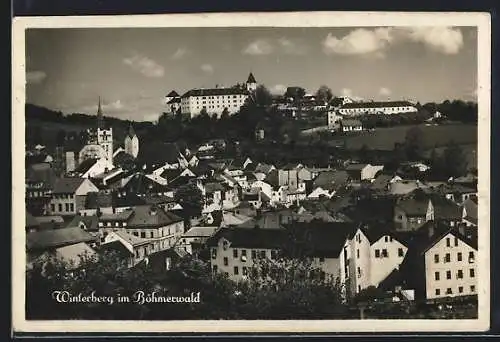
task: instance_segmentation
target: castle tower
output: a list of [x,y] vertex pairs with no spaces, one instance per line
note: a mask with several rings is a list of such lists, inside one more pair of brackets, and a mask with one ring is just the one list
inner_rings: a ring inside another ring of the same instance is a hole
[[104,122],[101,105],[101,97],[99,96],[98,104],[97,117],[97,128],[99,129],[103,129],[104,127]]
[[104,150],[106,155],[107,160],[112,163],[113,161],[113,133],[111,127],[107,129],[105,128],[102,110],[101,105],[101,99],[99,96],[99,100],[97,114],[97,144],[101,146]]
[[139,140],[131,124],[130,123],[129,130],[124,142],[125,152],[130,155],[136,158],[139,152]]
[[246,85],[247,90],[251,92],[255,91],[257,88],[257,83],[254,76],[252,72],[250,72],[250,73],[247,80]]

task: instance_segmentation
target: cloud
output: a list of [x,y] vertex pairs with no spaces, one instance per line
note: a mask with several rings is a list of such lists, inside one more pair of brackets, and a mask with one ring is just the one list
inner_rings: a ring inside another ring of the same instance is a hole
[[47,74],[43,71],[30,71],[26,73],[26,82],[29,84],[39,84],[43,82],[47,76]]
[[359,96],[355,95],[354,94],[352,90],[353,89],[347,88],[342,88],[340,92],[341,96],[349,97],[351,99],[355,101],[359,101],[363,100],[363,98]]
[[164,76],[164,67],[160,65],[156,62],[148,57],[137,54],[133,56],[128,58],[123,59],[123,64],[130,66],[134,70],[142,74],[147,77],[154,78],[159,78]]
[[391,91],[389,88],[385,87],[381,87],[379,90],[379,95],[384,96],[390,96],[392,92]]
[[210,64],[202,64],[204,65],[200,65],[202,66],[200,67],[203,72],[210,74],[214,72],[214,69],[212,65]]
[[290,39],[283,37],[279,39],[278,38],[278,43],[284,53],[289,54],[303,55],[307,52],[307,48],[303,45],[298,42],[290,40]]
[[323,50],[326,54],[355,55],[371,55],[377,57],[384,57],[387,49],[392,45],[405,42],[419,43],[423,44],[428,48],[434,51],[445,54],[456,54],[463,46],[463,36],[460,28],[447,27],[444,26],[440,27],[381,27],[373,29],[358,28],[353,30],[343,37],[337,37],[330,32],[323,41]]
[[180,59],[188,54],[188,50],[184,48],[178,48],[175,53],[170,57],[175,60],[176,60]]
[[323,49],[326,54],[335,54],[348,55],[365,54],[381,52],[389,45],[392,40],[391,33],[391,29],[387,28],[379,28],[372,30],[361,28],[359,28],[352,31],[344,37],[338,38],[331,33],[329,33],[323,42]]
[[254,55],[267,55],[272,53],[274,49],[272,45],[269,41],[261,39],[260,39],[251,43],[242,50],[243,54]]
[[276,84],[278,85],[274,85],[270,90],[271,93],[274,94],[278,95],[282,95],[286,92],[287,88],[285,85],[281,84]]

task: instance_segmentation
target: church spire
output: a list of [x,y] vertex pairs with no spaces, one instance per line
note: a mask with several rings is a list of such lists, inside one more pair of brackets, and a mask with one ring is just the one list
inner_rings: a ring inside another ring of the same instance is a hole
[[133,128],[132,124],[129,125],[129,130],[128,135],[131,137],[129,138],[133,138],[136,134]]
[[104,127],[104,123],[102,111],[101,104],[101,97],[99,96],[98,104],[97,117],[97,126],[99,129],[103,129]]

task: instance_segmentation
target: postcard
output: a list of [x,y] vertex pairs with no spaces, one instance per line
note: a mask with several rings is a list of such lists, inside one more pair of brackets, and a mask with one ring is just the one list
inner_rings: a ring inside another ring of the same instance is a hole
[[13,72],[12,155],[13,161],[12,292],[13,331],[17,333],[225,333],[450,332],[487,331],[490,308],[489,218],[491,26],[488,13],[374,12],[293,12],[287,13],[234,13],[15,18],[13,22]]

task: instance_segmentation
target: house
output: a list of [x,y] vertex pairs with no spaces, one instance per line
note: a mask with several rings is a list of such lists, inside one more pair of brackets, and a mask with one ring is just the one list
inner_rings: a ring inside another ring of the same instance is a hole
[[97,215],[91,215],[87,216],[75,215],[75,217],[68,223],[67,227],[79,227],[79,228],[92,234],[95,234],[99,232],[99,219]]
[[477,197],[473,196],[472,196],[465,200],[461,206],[462,210],[462,219],[463,217],[462,223],[469,227],[472,226],[476,226],[477,228],[478,220],[478,202]]
[[242,194],[242,202],[245,202],[251,205],[254,209],[258,209],[261,208],[262,204],[262,198],[261,193],[258,189],[254,188],[247,191],[243,191]]
[[438,188],[438,193],[442,194],[446,198],[458,204],[462,204],[465,201],[473,196],[477,196],[477,190],[460,184],[447,183],[442,185]]
[[348,181],[349,177],[348,172],[341,170],[332,170],[328,171],[320,172],[313,182],[311,187],[312,191],[306,196],[310,199],[317,199],[323,196],[330,198],[335,194],[338,189],[346,185]]
[[399,199],[396,203],[394,211],[394,221],[396,224],[396,230],[407,231],[417,230],[419,228],[429,221],[433,221],[435,217],[434,206],[431,200],[426,196],[420,196],[416,196]]
[[58,248],[72,245],[80,243],[85,243],[94,244],[96,241],[92,235],[79,227],[68,227],[70,228],[65,228],[32,232],[26,234],[26,248],[29,255],[34,255],[38,256],[42,253],[48,251],[52,251]]
[[87,243],[83,242],[72,244],[60,247],[46,251],[40,255],[33,259],[28,262],[27,267],[28,268],[32,267],[33,263],[37,262],[41,262],[56,261],[63,262],[67,270],[73,270],[79,268],[81,265],[82,261],[97,258],[97,254],[95,250],[88,245]]
[[373,180],[370,185],[370,189],[371,189],[377,192],[385,193],[389,191],[392,184],[402,180],[401,179],[400,177],[396,175],[380,173]]
[[348,115],[377,114],[383,114],[387,115],[405,113],[415,113],[419,110],[411,103],[407,101],[386,101],[384,102],[358,102],[344,103],[338,110],[339,114],[344,115]]
[[127,172],[120,167],[116,167],[118,168],[110,169],[112,170],[107,169],[103,172],[89,177],[96,186],[100,188],[107,188],[109,184],[115,183],[117,181],[123,178],[127,175]]
[[459,229],[451,227],[442,233],[433,235],[421,254],[425,262],[425,299],[437,299],[447,297],[453,297],[471,295],[477,295],[478,292],[477,285],[478,270],[477,265],[477,237],[470,238],[462,234]]
[[26,184],[25,188],[26,194],[26,206],[29,211],[36,215],[43,215],[48,213],[50,201],[52,194],[52,190],[56,179],[56,175],[54,170],[49,163],[35,163],[26,167]]
[[142,261],[135,267],[142,266],[151,270],[156,273],[162,273],[170,270],[175,267],[186,258],[189,257],[190,254],[183,250],[177,247],[171,247],[171,248],[150,254]]
[[127,261],[127,266],[130,267],[136,265],[143,260],[149,255],[156,251],[153,240],[143,238],[118,230],[116,231],[112,231],[106,234],[100,246],[101,250],[116,252]]
[[153,174],[146,174],[142,172],[136,172],[126,179],[126,183],[122,186],[121,191],[128,193],[132,193],[144,195],[145,194],[165,194],[171,191],[167,181],[160,176]]
[[408,248],[391,230],[384,227],[379,228],[367,227],[360,227],[353,231],[347,238],[344,243],[340,257],[340,281],[344,286],[345,296],[350,297],[371,286],[377,286],[399,266],[403,261],[406,255]]
[[382,165],[375,165],[358,163],[354,163],[348,165],[345,170],[346,170],[351,180],[357,181],[370,180],[376,177],[377,173],[382,170],[383,170],[384,166]]
[[152,251],[157,251],[169,248],[175,244],[184,231],[184,222],[182,218],[155,205],[141,205],[118,213],[101,215],[99,219],[99,227],[103,237],[112,232],[121,231],[134,236],[146,239],[152,244]]
[[176,245],[180,249],[182,249],[190,254],[194,254],[202,246],[206,243],[206,241],[220,228],[212,226],[196,226],[191,228],[182,235]]
[[211,237],[207,240],[207,245],[210,249],[210,264],[213,273],[222,273],[229,277],[229,279],[236,281],[247,279],[249,273],[258,258],[267,258],[272,259],[276,258],[287,236],[285,231],[281,229],[259,229],[221,228]]
[[106,158],[102,157],[100,158],[91,158],[87,159],[80,163],[72,173],[77,176],[83,178],[91,178],[98,175],[108,172],[114,169],[112,162]]
[[361,121],[354,119],[341,119],[340,124],[340,128],[342,132],[361,131],[363,130],[363,126]]
[[100,191],[88,178],[73,177],[71,178],[66,177],[64,178],[60,178],[55,181],[51,199],[49,212],[54,215],[58,215],[67,216],[74,215],[82,209],[85,209],[86,198],[88,193]]

